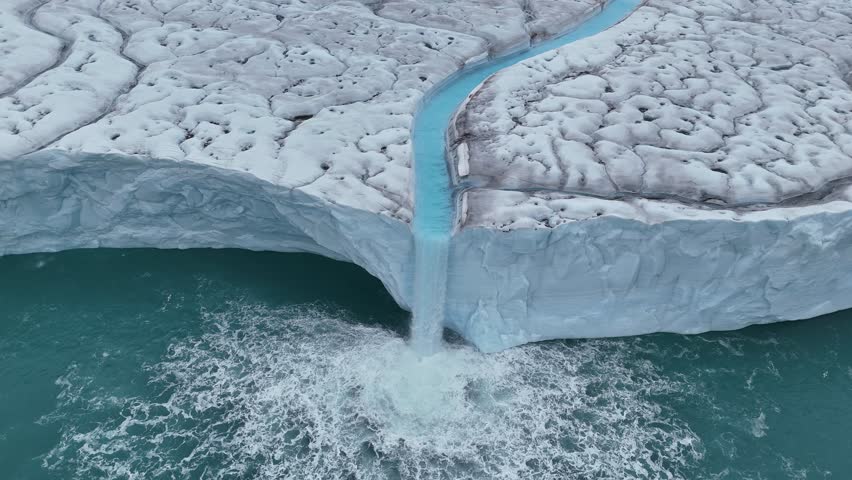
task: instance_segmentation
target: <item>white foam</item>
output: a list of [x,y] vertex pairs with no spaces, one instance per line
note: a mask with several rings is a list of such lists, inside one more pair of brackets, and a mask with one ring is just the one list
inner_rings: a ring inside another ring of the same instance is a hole
[[760,411],[759,415],[751,420],[751,426],[750,431],[752,435],[756,438],[760,438],[765,437],[767,432],[768,428],[766,421],[766,417],[764,412]]
[[61,420],[62,441],[44,458],[46,466],[83,479],[105,473],[108,478],[194,477],[205,471],[204,478],[531,478],[584,478],[593,472],[599,478],[679,478],[679,471],[702,456],[702,447],[695,434],[652,399],[655,395],[680,390],[682,386],[659,376],[651,362],[625,362],[627,346],[617,341],[530,345],[488,356],[459,345],[422,360],[397,336],[380,328],[354,324],[311,309],[269,310],[258,306],[235,306],[228,312],[205,316],[205,335],[175,342],[161,361],[150,367],[152,395],[124,398],[98,387],[73,368],[58,382],[62,389],[53,419]]

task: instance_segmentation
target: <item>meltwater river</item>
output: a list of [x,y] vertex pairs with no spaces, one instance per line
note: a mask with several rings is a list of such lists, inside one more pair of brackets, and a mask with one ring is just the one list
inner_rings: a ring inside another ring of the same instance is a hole
[[448,251],[454,223],[455,199],[446,158],[446,131],[454,113],[471,92],[488,77],[502,69],[544,52],[602,32],[626,18],[643,0],[613,0],[599,12],[570,32],[508,55],[498,57],[459,72],[434,88],[426,97],[415,118],[413,133],[415,178],[415,215],[413,227],[416,247],[414,314],[412,329],[412,344],[419,353],[429,354],[439,350],[443,328]]

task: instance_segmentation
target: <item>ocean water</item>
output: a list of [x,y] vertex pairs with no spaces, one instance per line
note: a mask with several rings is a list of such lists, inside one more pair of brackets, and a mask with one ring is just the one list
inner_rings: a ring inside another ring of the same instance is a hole
[[422,359],[405,344],[410,314],[398,309],[379,283],[357,267],[309,255],[220,251],[93,250],[0,258],[0,479],[360,479],[500,479],[523,478],[584,479],[852,479],[852,348],[852,314],[844,312],[817,319],[694,336],[661,335],[605,340],[545,342],[490,355],[480,354],[449,334],[447,351]]

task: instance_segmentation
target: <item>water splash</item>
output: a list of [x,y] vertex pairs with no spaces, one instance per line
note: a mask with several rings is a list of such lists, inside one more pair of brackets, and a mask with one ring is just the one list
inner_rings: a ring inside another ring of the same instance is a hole
[[467,347],[451,345],[445,350],[424,358],[393,333],[307,308],[272,309],[238,304],[226,311],[204,316],[203,333],[173,343],[161,360],[149,366],[148,393],[127,395],[118,388],[108,388],[74,366],[61,379],[57,410],[44,420],[58,427],[62,438],[43,461],[60,478],[242,478],[275,479],[335,478],[394,479],[638,478],[655,479],[685,478],[689,465],[702,457],[702,445],[692,431],[654,398],[681,392],[686,386],[660,375],[652,362],[630,360],[630,346],[618,341],[530,345],[487,356]]

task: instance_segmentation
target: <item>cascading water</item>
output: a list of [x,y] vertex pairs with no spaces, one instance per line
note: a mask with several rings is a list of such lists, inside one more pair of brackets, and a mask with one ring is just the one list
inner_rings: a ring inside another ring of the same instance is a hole
[[445,127],[460,102],[452,103],[454,98],[448,98],[445,103],[441,95],[445,89],[439,87],[435,96],[427,100],[415,119],[414,140],[415,172],[415,214],[413,230],[415,241],[415,277],[414,310],[411,333],[411,346],[421,355],[433,354],[441,348],[446,291],[447,267],[452,227],[453,209],[452,189],[445,154]]
[[421,355],[428,355],[440,350],[444,316],[449,248],[453,230],[454,198],[446,156],[446,128],[459,106],[473,90],[489,76],[502,69],[536,55],[601,32],[621,21],[640,4],[643,0],[613,0],[597,14],[580,25],[577,29],[524,50],[493,59],[477,66],[467,68],[450,77],[436,87],[428,94],[416,116],[413,130],[415,181],[415,214],[413,230],[415,241],[415,275],[414,312],[412,324],[411,345]]
[[432,354],[440,350],[443,327],[444,307],[444,301],[446,294],[447,267],[450,236],[449,232],[429,232],[416,233],[415,307],[411,335],[411,345],[420,355],[427,355]]

